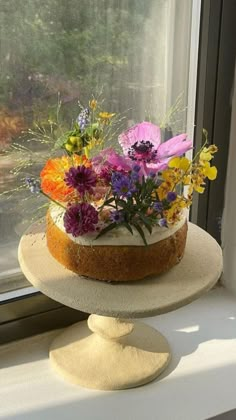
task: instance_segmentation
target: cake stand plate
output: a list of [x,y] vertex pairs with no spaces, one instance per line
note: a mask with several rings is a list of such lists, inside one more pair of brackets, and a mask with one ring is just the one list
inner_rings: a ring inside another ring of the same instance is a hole
[[122,318],[134,318],[157,315],[171,311],[191,302],[209,290],[218,280],[222,271],[222,254],[221,249],[215,240],[203,230],[190,223],[185,253],[182,261],[168,272],[158,276],[151,277],[142,281],[133,282],[112,283],[97,281],[80,276],[66,269],[53,258],[47,248],[45,234],[45,227],[42,223],[33,226],[22,238],[19,247],[19,261],[23,272],[27,278],[34,286],[53,299],[75,309],[94,314],[88,318],[88,328],[86,322],[76,324],[68,328],[55,339],[51,346],[50,357],[53,367],[69,381],[91,388],[104,389],[122,389],[141,385],[152,380],[162,372],[170,361],[170,350],[167,340],[158,332],[152,328],[140,322],[132,322]]

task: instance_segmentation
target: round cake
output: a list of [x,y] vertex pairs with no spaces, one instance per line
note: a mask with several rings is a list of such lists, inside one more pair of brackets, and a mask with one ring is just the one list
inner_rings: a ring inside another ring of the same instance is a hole
[[179,221],[172,226],[168,227],[163,227],[157,226],[153,228],[152,234],[145,230],[145,234],[148,245],[144,245],[143,240],[135,230],[133,235],[122,227],[108,232],[103,236],[96,239],[97,231],[83,236],[74,237],[70,234],[66,233],[63,221],[64,211],[60,206],[53,206],[48,210],[47,217],[47,224],[46,235],[48,248],[53,257],[66,268],[80,275],[98,280],[107,281],[129,281],[140,280],[152,275],[157,275],[170,269],[180,261],[184,253],[187,233],[187,224],[186,217],[184,214]]

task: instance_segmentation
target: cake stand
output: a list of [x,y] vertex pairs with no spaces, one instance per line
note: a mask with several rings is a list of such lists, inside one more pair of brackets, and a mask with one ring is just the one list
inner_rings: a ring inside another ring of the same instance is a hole
[[19,247],[19,261],[23,272],[29,281],[39,290],[51,298],[69,307],[92,314],[87,321],[77,323],[67,328],[54,339],[50,349],[50,358],[53,368],[67,380],[73,383],[92,388],[109,390],[130,388],[144,384],[156,378],[167,366],[171,357],[171,352],[167,341],[164,336],[153,328],[141,322],[130,320],[134,318],[147,317],[165,313],[176,309],[193,301],[210,289],[218,280],[222,271],[222,254],[221,249],[217,243],[210,235],[200,228],[190,223],[185,253],[181,262],[169,271],[161,275],[148,278],[144,280],[135,282],[113,283],[97,281],[80,276],[66,269],[53,258],[47,249],[44,223],[34,225],[22,238]]

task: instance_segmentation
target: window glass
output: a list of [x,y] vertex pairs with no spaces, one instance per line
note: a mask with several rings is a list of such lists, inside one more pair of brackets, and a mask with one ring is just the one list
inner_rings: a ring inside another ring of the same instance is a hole
[[[55,120],[57,113],[58,93],[62,104],[61,117],[68,125],[79,113],[78,100],[85,106],[93,94],[104,98],[104,108],[125,117],[123,124],[124,128],[147,118],[163,126],[163,140],[171,130],[174,134],[186,130],[190,55],[192,1],[180,0],[45,0],[1,0],[0,17],[0,149],[0,193],[21,186],[21,175],[17,176],[10,172],[17,166],[21,165],[25,158],[31,156],[31,164],[35,159],[38,163],[28,167],[28,171],[31,175],[38,172],[47,155],[47,146],[34,142],[28,143],[26,131],[30,129],[34,130],[37,124],[50,130],[49,120]],[[0,195],[0,285],[19,271],[17,259],[17,248],[20,237],[34,217],[35,200],[27,199],[25,192],[18,189],[9,199],[4,195]],[[17,148],[11,157],[5,155],[4,150],[9,147]],[[44,200],[38,197],[37,207],[44,206]]]

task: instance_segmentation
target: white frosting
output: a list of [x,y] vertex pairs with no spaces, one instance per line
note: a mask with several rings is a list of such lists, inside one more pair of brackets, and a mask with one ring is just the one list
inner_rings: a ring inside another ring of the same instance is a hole
[[[51,217],[56,226],[62,231],[67,234],[70,239],[76,243],[85,246],[122,246],[126,245],[131,246],[145,246],[143,241],[140,235],[134,227],[133,230],[133,236],[126,228],[122,227],[112,230],[108,232],[103,236],[96,239],[98,232],[94,232],[83,236],[74,237],[70,234],[66,233],[63,221],[63,217],[65,212],[61,207],[54,205],[53,204],[50,208]],[[147,243],[152,244],[158,242],[171,236],[172,235],[183,226],[186,220],[186,216],[184,214],[180,221],[179,221],[174,225],[167,228],[163,227],[155,226],[153,229],[151,235],[144,226],[143,229]]]

